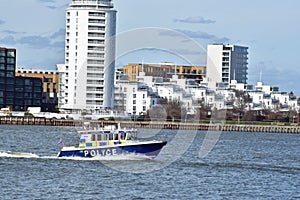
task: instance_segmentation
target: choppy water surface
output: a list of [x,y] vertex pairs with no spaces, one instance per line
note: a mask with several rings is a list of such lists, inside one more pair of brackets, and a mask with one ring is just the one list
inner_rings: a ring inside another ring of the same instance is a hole
[[178,156],[178,152],[182,151],[179,144],[188,142],[192,135],[191,131],[151,130],[140,130],[142,138],[152,135],[151,139],[161,139],[168,140],[170,145],[175,137],[179,135],[175,144],[166,147],[170,151],[163,152],[157,159],[151,160],[140,157],[119,157],[109,160],[105,158],[88,160],[78,159],[58,159],[56,156],[61,147],[56,142],[62,137],[65,143],[76,143],[78,139],[76,128],[68,127],[9,126],[0,125],[0,183],[1,199],[300,199],[300,156],[299,135],[263,133],[233,133],[223,132],[213,150],[203,159],[198,158],[200,147],[207,132],[198,132],[194,140],[185,153],[172,163],[168,165],[169,161]]

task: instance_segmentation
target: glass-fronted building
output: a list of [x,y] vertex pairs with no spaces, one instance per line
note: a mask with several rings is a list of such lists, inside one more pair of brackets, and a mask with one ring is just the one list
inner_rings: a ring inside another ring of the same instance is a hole
[[42,80],[43,88],[42,106],[41,110],[44,112],[56,112],[57,110],[58,101],[57,97],[58,89],[58,80],[59,76],[57,70],[47,70],[31,69],[17,68],[16,72],[16,76],[30,77],[39,78]]
[[42,80],[38,78],[22,77],[15,77],[16,61],[16,49],[4,48],[0,47],[0,108],[9,108],[14,111],[26,111],[28,107],[41,107],[42,103]]

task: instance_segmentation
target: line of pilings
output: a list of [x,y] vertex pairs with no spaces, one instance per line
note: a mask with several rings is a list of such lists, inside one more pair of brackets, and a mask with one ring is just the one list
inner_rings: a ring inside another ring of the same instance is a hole
[[119,123],[121,127],[132,128],[159,129],[184,130],[190,130],[211,131],[250,132],[259,132],[282,133],[291,133],[300,134],[300,126],[289,126],[267,125],[246,125],[238,124],[240,125],[217,124],[201,124],[193,123],[159,122],[152,121],[150,122],[144,122],[122,121],[118,122],[114,121],[88,121],[88,123],[86,121],[76,120],[54,119],[41,118],[35,117],[14,117],[0,116],[0,125],[19,125],[52,126],[76,126],[81,127],[86,126],[87,123],[89,126],[94,127],[113,125],[117,126]]
[[0,124],[3,125],[32,125],[39,126],[37,125],[46,126],[75,126],[75,124],[74,120],[69,120],[51,119],[35,117],[8,117],[4,116],[6,117],[0,117]]

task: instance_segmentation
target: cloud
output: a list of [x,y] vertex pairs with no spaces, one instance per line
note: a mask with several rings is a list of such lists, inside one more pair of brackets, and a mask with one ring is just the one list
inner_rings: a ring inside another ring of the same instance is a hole
[[176,30],[188,36],[189,37],[196,39],[200,39],[209,40],[213,42],[222,43],[226,43],[230,41],[230,39],[226,37],[224,37],[220,38],[215,35],[207,33],[208,32],[198,31],[183,30],[178,29]]
[[53,6],[45,6],[48,8],[54,10],[58,8],[59,7]]
[[57,1],[55,0],[37,0],[44,3],[55,3]]
[[26,32],[20,32],[9,30],[4,30],[1,32],[6,33],[11,35],[22,34],[26,34]]
[[172,20],[175,22],[188,23],[192,23],[207,24],[213,24],[217,22],[214,20],[206,19],[200,16],[198,17],[190,17],[183,19],[176,19]]
[[195,50],[185,49],[171,49],[172,52],[175,52],[180,54],[181,55],[200,55],[204,52],[200,52]]
[[21,44],[29,45],[33,47],[40,48],[41,48],[45,47],[50,46],[51,42],[49,38],[40,36],[26,36],[21,38],[17,41],[17,42]]
[[205,39],[212,39],[216,38],[216,36],[205,32],[199,31],[195,31],[185,30],[177,29],[177,31],[182,33],[192,38]]
[[[45,6],[47,8],[52,10],[59,9],[63,8],[64,9],[69,6],[69,3],[58,6],[56,5],[62,1],[58,0],[37,0],[37,1],[45,4],[49,4]],[[49,5],[50,4],[52,5]]]
[[63,52],[64,50],[65,42],[63,41],[61,42],[55,42],[51,44],[51,47],[58,48],[62,48]]
[[297,84],[295,84],[295,81],[299,75],[300,71],[297,67],[291,70],[287,70],[283,67],[276,64],[271,60],[263,60],[261,61],[253,62],[249,68],[248,71],[249,72],[248,79],[248,83],[252,84],[256,84],[258,82],[256,81],[261,81],[266,85],[275,85],[279,87],[280,91],[284,92],[288,92],[293,91],[298,95],[300,94],[299,89]]
[[15,45],[17,44],[30,46],[28,47],[35,49],[56,48],[63,48],[64,46],[64,39],[60,39],[65,36],[65,30],[63,29],[59,29],[59,30],[51,35],[44,36],[36,35],[27,35],[29,36],[17,35],[23,33],[21,32],[17,32],[8,30],[2,31],[10,35],[0,38],[0,43],[2,43],[8,45]]
[[0,25],[5,24],[5,21],[0,19]]
[[14,37],[12,36],[7,36],[3,38],[0,38],[0,43],[10,45],[15,45],[16,43],[16,41]]
[[68,4],[63,4],[65,5],[57,6],[50,6],[50,5],[45,7],[49,8],[47,9],[53,9],[51,10],[60,9],[64,9],[68,7],[70,5]]
[[176,29],[177,32],[169,31],[162,31],[161,30],[160,35],[165,36],[177,37],[179,36],[178,32],[181,33],[190,38],[195,39],[209,40],[210,42],[217,43],[228,43],[231,41],[230,39],[226,37],[222,37],[220,38],[215,35],[207,33],[208,32],[198,31],[184,30],[180,29]]
[[59,29],[59,30],[51,35],[50,38],[53,39],[60,37],[65,37],[65,29]]

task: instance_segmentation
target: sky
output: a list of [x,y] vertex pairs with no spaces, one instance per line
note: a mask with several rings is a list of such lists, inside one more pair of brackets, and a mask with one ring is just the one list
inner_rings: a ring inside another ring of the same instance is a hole
[[[298,59],[300,55],[300,40],[299,36],[300,30],[299,22],[300,18],[300,0],[254,0],[250,1],[232,0],[221,1],[217,0],[188,0],[184,1],[172,0],[113,0],[117,12],[117,55],[116,66],[120,67],[132,63],[149,63],[172,62],[178,65],[183,64],[206,65],[205,55],[208,44],[219,43],[240,45],[249,47],[248,83],[254,84],[261,79],[265,84],[279,86],[281,91],[288,92],[292,91],[300,97],[300,86],[299,82],[300,66]],[[17,48],[17,67],[40,69],[55,69],[57,64],[64,63],[65,17],[65,11],[71,0],[1,0],[0,15],[0,47]]]

